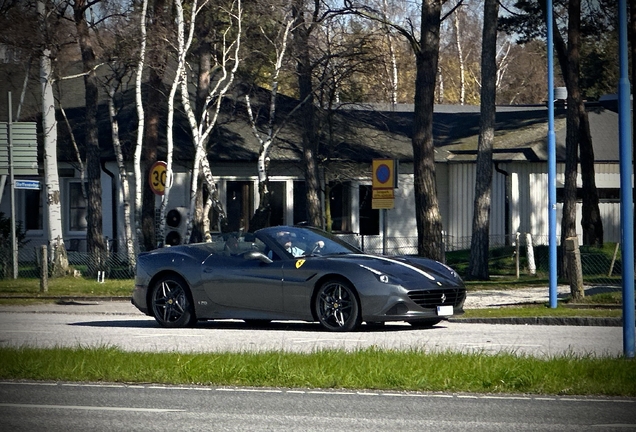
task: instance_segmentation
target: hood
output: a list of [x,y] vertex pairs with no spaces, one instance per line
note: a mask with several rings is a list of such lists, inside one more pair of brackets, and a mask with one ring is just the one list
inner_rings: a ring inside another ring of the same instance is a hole
[[463,282],[457,273],[449,267],[444,264],[433,260],[417,257],[395,257],[379,256],[363,254],[348,254],[334,256],[328,258],[343,261],[350,261],[397,279],[404,282],[420,282],[423,276],[432,283],[439,286],[463,284]]

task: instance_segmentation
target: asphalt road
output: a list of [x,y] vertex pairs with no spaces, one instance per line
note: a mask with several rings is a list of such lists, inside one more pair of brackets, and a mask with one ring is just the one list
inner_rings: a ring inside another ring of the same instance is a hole
[[94,305],[49,305],[38,308],[0,307],[0,346],[37,346],[44,347],[67,346],[113,346],[129,351],[180,351],[187,352],[252,351],[284,350],[298,352],[309,352],[320,349],[339,349],[352,350],[372,346],[391,349],[451,350],[465,352],[476,351],[488,353],[509,352],[541,357],[568,354],[607,356],[623,356],[622,327],[584,326],[498,325],[452,322],[443,322],[431,329],[415,329],[405,323],[389,324],[380,329],[370,329],[363,325],[360,331],[349,333],[332,333],[324,331],[318,324],[295,322],[291,323],[277,322],[262,328],[249,327],[241,321],[217,321],[201,323],[196,328],[180,329],[167,329],[159,327],[153,319],[142,314],[128,303],[111,302],[107,307],[102,305],[97,309],[91,309]]
[[301,389],[269,389],[142,385],[62,383],[22,383],[0,382],[0,412],[3,430],[20,431],[46,430],[51,431],[185,431],[189,430],[258,431],[278,430],[347,432],[352,431],[507,431],[592,431],[596,432],[636,430],[636,399],[588,397],[558,397],[423,393],[332,391]]

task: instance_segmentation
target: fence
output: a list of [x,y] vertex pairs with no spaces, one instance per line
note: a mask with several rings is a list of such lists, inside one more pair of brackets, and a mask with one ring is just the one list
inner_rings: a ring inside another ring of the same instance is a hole
[[[515,276],[517,263],[521,274],[528,274],[533,267],[537,277],[549,277],[549,253],[547,238],[533,238],[532,257],[528,253],[526,236],[513,237],[491,236],[490,243],[489,271],[491,275]],[[621,273],[622,269],[620,248],[614,243],[601,249],[584,246],[580,247],[581,262],[583,271],[585,285],[618,286],[622,284]],[[87,277],[97,277],[98,271],[103,271],[103,277],[110,279],[129,279],[134,277],[134,268],[130,265],[127,255],[121,252],[108,252],[102,264],[97,267],[87,252],[83,252],[67,251],[69,263],[75,274]],[[417,237],[388,237],[385,242],[381,236],[364,236],[357,234],[338,234],[339,238],[370,254],[405,255],[417,255]],[[470,256],[470,238],[455,238],[451,236],[444,236],[443,240],[446,262],[462,274],[466,273]],[[18,263],[18,277],[33,278],[40,278],[41,259],[39,248],[26,245],[19,250]],[[12,256],[10,248],[0,246],[0,278],[13,278]],[[562,250],[558,246],[557,251],[558,274],[561,275],[561,258]]]

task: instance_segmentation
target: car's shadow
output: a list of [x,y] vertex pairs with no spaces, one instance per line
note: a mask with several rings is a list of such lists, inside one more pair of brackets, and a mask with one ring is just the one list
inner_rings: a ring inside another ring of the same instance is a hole
[[[294,322],[274,321],[267,324],[251,325],[239,320],[211,320],[198,322],[193,328],[229,330],[272,331],[288,331],[311,332],[330,333],[318,323],[306,322]],[[111,328],[163,328],[154,320],[145,319],[147,320],[123,320],[101,321],[90,321],[70,323],[71,326]],[[383,332],[390,333],[406,331],[425,330],[429,331],[438,330],[446,328],[443,322],[434,326],[425,328],[417,327],[413,327],[407,324],[368,325],[363,324],[354,332],[361,333],[379,333]],[[167,329],[165,330],[179,331],[183,329]]]

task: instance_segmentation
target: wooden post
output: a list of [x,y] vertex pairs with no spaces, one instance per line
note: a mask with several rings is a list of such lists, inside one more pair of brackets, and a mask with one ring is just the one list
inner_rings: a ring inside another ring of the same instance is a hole
[[41,245],[41,263],[40,270],[41,268],[40,277],[40,292],[48,292],[48,249],[47,245]]
[[520,233],[516,231],[515,243],[515,247],[516,275],[516,279],[520,279]]
[[536,267],[534,255],[534,251],[532,239],[532,235],[530,233],[526,233],[526,246],[527,260],[528,274],[532,276],[536,276]]
[[578,243],[578,239],[576,236],[566,238],[566,250],[568,267],[568,271],[571,293],[573,300],[580,300],[585,296],[582,273],[582,269],[579,246]]

